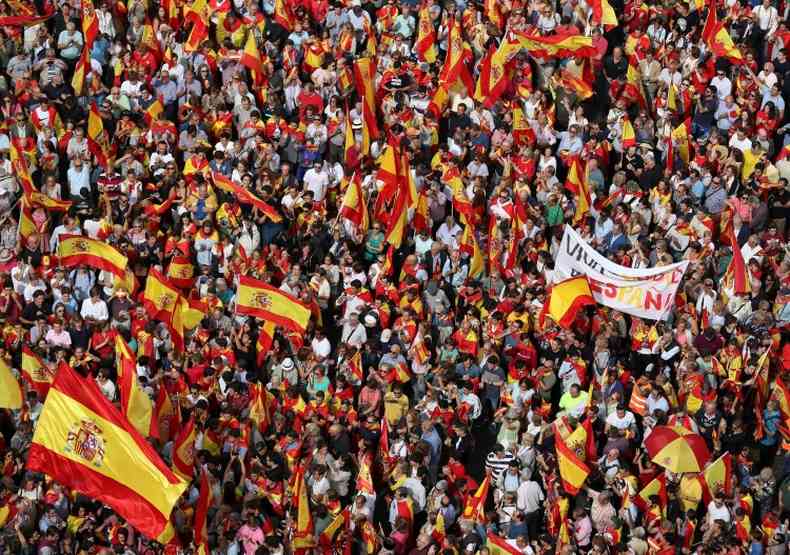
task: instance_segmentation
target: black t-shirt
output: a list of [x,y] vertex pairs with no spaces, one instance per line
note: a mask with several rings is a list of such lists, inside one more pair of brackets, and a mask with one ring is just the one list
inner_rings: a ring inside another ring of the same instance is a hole
[[606,77],[610,79],[616,79],[621,80],[625,78],[626,76],[628,65],[627,60],[623,56],[619,61],[615,61],[612,56],[607,56],[604,61],[604,72]]
[[22,318],[28,321],[35,321],[41,318],[45,318],[49,316],[50,312],[48,307],[46,303],[44,303],[40,306],[37,306],[35,302],[29,302],[24,308],[22,312]]

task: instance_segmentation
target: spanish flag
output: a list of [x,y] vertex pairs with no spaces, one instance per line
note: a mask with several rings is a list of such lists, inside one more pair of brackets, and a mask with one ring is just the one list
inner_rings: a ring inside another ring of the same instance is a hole
[[467,224],[464,229],[459,245],[460,251],[470,256],[469,263],[468,276],[472,279],[480,277],[483,273],[485,269],[485,262],[482,255],[481,250],[475,236],[474,231],[471,225]]
[[426,5],[419,10],[418,34],[414,48],[419,60],[431,64],[435,62],[437,57],[436,38],[436,33],[433,24],[428,6]]
[[188,256],[181,255],[177,255],[172,258],[167,271],[167,277],[170,283],[181,289],[191,289],[194,279],[194,267],[191,260]]
[[334,543],[336,534],[342,529],[349,530],[351,519],[350,508],[346,507],[339,513],[335,517],[325,529],[321,533],[319,537],[319,544],[326,550],[330,550]]
[[523,552],[515,547],[510,545],[504,538],[488,530],[486,541],[486,547],[491,555],[521,555]]
[[484,517],[485,505],[489,492],[491,479],[490,475],[486,475],[486,476],[479,486],[475,494],[468,498],[463,511],[463,517],[466,519],[470,519],[476,522],[484,522]]
[[190,418],[186,425],[181,429],[174,442],[173,448],[172,461],[173,472],[185,480],[191,481],[194,475],[194,446],[197,434],[194,419]]
[[164,112],[164,107],[161,100],[158,97],[149,107],[145,109],[143,116],[144,120],[147,125],[151,125],[151,123],[159,119],[160,115]]
[[595,55],[595,49],[592,42],[592,38],[579,34],[564,32],[546,36],[533,35],[518,31],[514,31],[514,35],[522,47],[530,51],[530,55],[541,58],[591,57]]
[[715,2],[710,2],[708,8],[708,16],[701,36],[710,49],[712,53],[719,57],[725,57],[735,64],[740,64],[744,62],[744,57],[734,43],[723,23],[718,21]]
[[555,435],[555,446],[559,471],[564,489],[568,494],[573,495],[578,494],[587,478],[590,473],[589,467],[577,456],[575,452],[568,447],[563,438],[559,435]]
[[691,126],[691,119],[687,118],[685,121],[672,131],[671,136],[673,140],[677,143],[679,156],[685,164],[688,164],[690,159],[690,148]]
[[475,90],[475,85],[468,68],[468,63],[474,59],[471,49],[467,43],[463,40],[463,35],[460,21],[453,16],[448,23],[448,44],[445,62],[439,75],[439,84],[452,88],[459,80],[471,95]]
[[275,0],[274,7],[274,21],[289,32],[293,30],[295,19],[290,7],[290,2],[286,2],[285,0]]
[[297,514],[296,523],[292,544],[295,549],[309,549],[315,546],[314,533],[314,525],[309,505],[308,494],[304,477],[304,469],[300,466],[297,470],[295,478],[295,492],[294,497],[296,501]]
[[356,143],[356,139],[352,125],[352,121],[349,113],[347,110],[345,120],[344,143],[344,163],[349,171],[358,167],[360,163],[361,152]]
[[82,19],[81,23],[84,42],[86,49],[90,50],[99,32],[99,23],[92,0],[82,0]]
[[245,46],[240,58],[239,62],[250,70],[253,83],[258,86],[263,83],[264,71],[261,56],[258,49],[254,33],[249,32]]
[[10,368],[4,360],[0,359],[0,408],[18,409],[22,409],[23,399],[22,388]]
[[169,542],[174,532],[169,520],[172,511],[188,484],[172,473],[150,445],[103,395],[94,382],[82,378],[72,369],[65,364],[60,369],[50,391],[37,424],[28,457],[27,469],[45,473],[68,488],[80,492],[109,506],[141,533],[164,544]]
[[236,302],[236,314],[251,316],[272,322],[281,327],[299,333],[305,333],[310,317],[310,309],[298,299],[263,282],[247,276],[240,276]]
[[27,240],[29,236],[35,233],[38,233],[38,229],[33,220],[32,214],[32,210],[28,203],[23,197],[20,201],[20,211],[18,223],[18,234],[23,240]]
[[47,395],[53,381],[54,375],[39,357],[31,350],[29,346],[24,345],[22,349],[21,368],[21,373],[23,377],[27,382],[29,387],[38,393],[39,399],[43,400]]
[[126,276],[127,258],[109,244],[82,236],[70,235],[61,236],[57,251],[58,258],[62,266],[67,268],[84,264],[90,267],[110,272],[117,276],[122,277]]
[[369,225],[369,217],[366,203],[361,184],[361,178],[358,173],[354,173],[346,190],[339,212],[341,216],[355,224],[359,232],[363,234],[367,232]]
[[201,44],[209,35],[208,5],[206,0],[194,0],[191,5],[183,7],[183,18],[185,22],[192,22],[192,27],[184,47],[185,52],[193,52],[199,49]]
[[572,325],[581,309],[586,306],[595,304],[587,277],[583,275],[571,278],[555,284],[550,288],[541,313],[540,318],[542,326],[546,313],[560,326],[567,329]]
[[276,326],[273,322],[265,321],[259,332],[259,335],[256,344],[256,361],[259,367],[263,367],[267,356],[271,348],[275,332]]
[[627,116],[623,116],[622,125],[622,133],[621,142],[623,150],[625,150],[631,147],[636,145],[636,138],[633,126]]
[[161,320],[169,322],[172,322],[174,314],[179,309],[179,301],[181,297],[179,290],[174,286],[157,270],[152,268],[149,272],[146,282],[146,287],[143,294],[142,303],[151,319]]
[[164,387],[160,387],[157,396],[155,406],[155,416],[159,439],[164,443],[176,437],[179,423],[177,419],[178,417],[169,395]]
[[356,489],[359,493],[363,493],[374,496],[375,492],[371,475],[371,464],[372,452],[361,456],[359,463],[359,469],[356,482]]
[[570,165],[564,186],[574,194],[574,203],[576,207],[573,220],[574,224],[580,222],[589,211],[592,201],[587,180],[586,163],[584,169],[578,156],[573,156],[571,160]]
[[88,117],[87,134],[89,151],[96,157],[99,164],[103,167],[107,168],[109,163],[110,147],[101,116],[95,101],[90,106]]
[[197,555],[210,555],[208,540],[208,511],[213,503],[212,489],[208,477],[208,470],[203,470],[201,474],[200,483],[199,496],[195,511],[194,526],[194,542],[197,546]]
[[592,20],[595,25],[603,25],[606,31],[618,26],[618,20],[614,10],[607,0],[589,0],[590,6],[592,10]]
[[246,189],[237,184],[227,177],[218,172],[212,172],[212,178],[216,186],[223,190],[235,196],[238,202],[251,205],[262,213],[273,222],[277,223],[283,220],[280,214],[270,205]]
[[790,388],[785,384],[782,376],[777,376],[771,398],[779,403],[779,407],[784,419],[787,420],[790,416]]
[[665,507],[668,501],[668,497],[666,489],[666,475],[662,473],[651,481],[638,493],[634,499],[634,504],[645,513],[651,505],[650,498],[654,496],[659,497],[659,506]]
[[702,475],[702,481],[704,501],[707,505],[715,495],[721,491],[728,499],[732,494],[733,483],[732,462],[732,457],[731,453],[727,452],[706,467]]
[[24,198],[30,207],[34,208],[39,207],[43,208],[49,211],[60,212],[67,212],[73,203],[71,201],[67,201],[54,199],[36,190],[23,191]]
[[379,135],[379,130],[376,116],[377,112],[375,86],[374,86],[376,75],[376,63],[374,58],[368,57],[364,57],[356,60],[354,64],[354,70],[355,82],[357,93],[363,101],[363,115],[368,132],[371,138],[376,139]]
[[151,437],[158,438],[159,434],[157,423],[154,417],[154,409],[152,401],[141,387],[137,378],[136,363],[136,358],[123,338],[118,334],[115,338],[116,365],[122,413],[141,435]]
[[265,433],[269,426],[270,422],[270,415],[269,408],[271,399],[269,394],[265,387],[261,384],[252,383],[249,387],[249,395],[250,399],[249,410],[249,417],[255,424],[259,431]]
[[559,78],[559,82],[564,88],[574,92],[579,100],[586,100],[593,96],[594,92],[592,86],[592,84],[574,75],[569,70],[561,70]]
[[90,55],[90,49],[86,44],[82,49],[80,56],[74,70],[71,82],[75,95],[81,96],[83,92],[83,89],[86,77],[91,70]]

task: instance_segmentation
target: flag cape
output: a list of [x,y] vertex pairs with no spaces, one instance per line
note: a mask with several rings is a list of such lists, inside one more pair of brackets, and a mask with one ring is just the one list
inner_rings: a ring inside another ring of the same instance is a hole
[[84,264],[91,267],[110,272],[120,277],[125,277],[127,265],[127,258],[107,243],[81,236],[69,235],[61,236],[57,251],[60,263],[64,267],[71,267]]
[[560,327],[569,328],[573,323],[580,310],[589,305],[595,305],[595,301],[592,296],[587,276],[577,276],[560,282],[553,285],[550,289],[541,314],[541,322],[547,313]]
[[136,365],[136,358],[129,348],[124,339],[118,334],[115,338],[116,365],[118,377],[119,393],[121,401],[121,411],[124,415],[140,434],[144,436],[158,437],[158,430],[154,416],[154,408],[151,400],[141,386],[137,378]]
[[169,520],[171,512],[188,485],[171,472],[151,446],[104,396],[93,381],[85,380],[65,364],[59,370],[40,415],[29,452],[27,468],[46,474],[66,487],[94,498],[110,507],[145,536],[166,544],[173,536],[174,532]]
[[296,298],[271,286],[264,282],[247,276],[241,276],[239,280],[239,287],[237,292],[236,307],[237,314],[247,315],[270,321],[279,326],[298,333],[305,333],[311,313],[309,308]]

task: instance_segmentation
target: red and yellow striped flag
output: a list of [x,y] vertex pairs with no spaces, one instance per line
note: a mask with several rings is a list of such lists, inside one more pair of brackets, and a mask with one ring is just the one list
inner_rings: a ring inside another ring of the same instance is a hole
[[29,346],[24,345],[22,350],[21,369],[22,376],[27,382],[29,387],[37,391],[40,401],[46,398],[53,381],[54,375],[41,359],[31,350]]
[[224,191],[236,196],[236,200],[241,203],[251,205],[256,208],[273,222],[277,223],[283,220],[280,214],[270,205],[251,192],[232,181],[231,179],[218,172],[212,172],[212,179],[215,185]]
[[439,75],[439,84],[451,88],[459,81],[467,90],[469,94],[473,94],[475,89],[475,85],[468,68],[468,63],[474,59],[472,51],[470,47],[463,39],[463,34],[460,20],[453,16],[448,23],[448,46],[444,64]]
[[634,129],[628,117],[624,115],[622,123],[622,133],[621,142],[623,150],[625,150],[631,147],[636,145],[636,138]]
[[208,471],[204,469],[201,474],[199,496],[195,511],[194,525],[194,542],[197,546],[197,555],[210,555],[210,551],[208,541],[208,511],[213,503],[212,489],[208,477]]
[[82,95],[86,77],[90,71],[91,67],[90,60],[90,49],[86,44],[82,49],[80,56],[74,70],[71,83],[75,95],[80,96]]
[[8,365],[3,359],[0,359],[0,408],[17,409],[22,408],[23,400],[22,390],[21,386]]
[[614,10],[607,0],[590,0],[592,11],[592,21],[597,25],[603,25],[607,31],[608,30],[618,26],[618,20]]
[[262,281],[246,276],[240,276],[236,302],[236,314],[247,315],[273,322],[278,326],[299,333],[305,333],[311,315],[310,308],[294,297],[269,285]]
[[558,466],[560,475],[564,489],[568,494],[573,495],[578,494],[587,478],[590,473],[589,467],[577,456],[575,452],[568,447],[564,439],[559,435],[555,435],[555,446]]
[[82,19],[81,24],[85,48],[90,51],[99,32],[99,23],[92,0],[82,0],[81,4],[82,8]]
[[587,277],[583,275],[567,279],[553,285],[549,291],[540,315],[541,326],[545,320],[545,315],[549,315],[557,324],[566,329],[571,327],[578,313],[586,306],[595,304]]
[[491,555],[520,555],[524,552],[509,544],[506,539],[489,531],[486,540],[486,547]]
[[376,66],[375,59],[368,57],[364,57],[355,61],[354,66],[354,71],[356,90],[363,102],[363,117],[369,134],[372,139],[379,138],[379,131],[377,119],[376,94],[374,85],[376,76]]
[[62,267],[71,267],[84,264],[91,267],[100,269],[121,277],[125,276],[128,261],[126,257],[113,247],[106,243],[85,237],[74,235],[60,236],[57,254]]
[[250,70],[253,83],[260,86],[263,82],[264,72],[261,56],[256,43],[255,33],[248,33],[248,37],[243,51],[240,58],[239,62]]
[[489,491],[491,479],[490,475],[486,475],[476,491],[472,496],[468,498],[463,511],[463,518],[470,519],[475,522],[484,522],[484,516],[485,506]]
[[710,49],[712,53],[719,57],[723,57],[728,59],[735,64],[740,64],[744,62],[744,58],[741,52],[735,45],[731,37],[722,22],[718,21],[717,15],[716,4],[712,2],[708,8],[708,16],[704,27],[701,36]]
[[194,419],[192,417],[180,431],[174,442],[172,460],[173,472],[185,480],[191,481],[194,475],[194,446],[197,435]]
[[123,338],[118,334],[115,338],[116,365],[122,413],[142,436],[158,438],[159,434],[152,401],[140,385],[137,376],[137,368],[136,358]]
[[67,212],[73,203],[70,201],[60,200],[54,199],[36,190],[32,190],[30,191],[23,191],[24,197],[29,206],[33,208],[40,207],[49,211],[62,212]]
[[359,232],[363,234],[367,232],[369,225],[369,217],[366,203],[361,184],[361,178],[358,173],[354,173],[346,190],[339,212],[341,216],[355,224]]
[[260,432],[265,433],[270,424],[270,415],[269,408],[271,399],[269,394],[265,387],[261,384],[252,383],[249,387],[249,395],[250,399],[249,410],[249,417],[255,424]]
[[256,344],[256,361],[258,365],[262,367],[271,348],[273,342],[276,326],[273,322],[265,321],[261,327]]
[[595,55],[595,49],[592,42],[592,38],[580,34],[564,32],[546,36],[528,34],[518,31],[514,31],[514,35],[520,43],[522,48],[529,50],[531,56],[547,58],[591,57]]
[[315,547],[314,530],[314,525],[309,505],[309,501],[307,489],[304,477],[304,469],[300,466],[297,471],[295,478],[295,492],[294,497],[296,501],[297,511],[296,525],[292,542],[295,549],[307,549]]
[[429,7],[425,4],[419,11],[418,35],[415,44],[414,48],[417,55],[420,60],[431,64],[435,62],[437,57],[436,38],[436,33],[433,25]]
[[183,289],[191,289],[194,279],[194,267],[192,261],[188,256],[181,255],[177,255],[172,258],[167,271],[167,277],[170,282],[177,287]]
[[159,119],[159,116],[164,112],[164,107],[160,99],[156,99],[144,112],[144,120],[147,125],[151,125],[151,123]]
[[722,493],[725,497],[729,498],[732,494],[733,490],[733,476],[732,457],[731,453],[727,452],[706,467],[702,475],[703,494],[705,503],[709,503],[718,493]]
[[165,544],[173,537],[174,531],[169,520],[172,511],[188,484],[172,473],[151,446],[103,395],[94,382],[84,379],[66,365],[62,365],[50,391],[37,424],[28,457],[27,469],[44,473],[68,488],[92,497],[108,506],[144,535]]

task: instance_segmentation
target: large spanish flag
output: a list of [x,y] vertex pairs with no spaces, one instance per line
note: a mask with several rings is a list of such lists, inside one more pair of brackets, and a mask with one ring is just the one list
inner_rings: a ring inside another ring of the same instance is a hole
[[436,38],[436,33],[432,21],[428,6],[423,6],[419,11],[418,35],[414,48],[415,52],[420,60],[431,64],[435,62],[437,57]]
[[30,207],[41,207],[49,211],[64,212],[68,211],[72,204],[72,202],[63,200],[54,199],[36,190],[32,190],[28,191],[24,191],[24,197]]
[[197,551],[198,555],[209,555],[210,552],[208,542],[208,511],[213,503],[212,489],[208,477],[208,471],[204,469],[201,474],[199,496],[195,512],[194,526],[194,542],[197,546]]
[[577,455],[574,451],[570,449],[563,438],[559,435],[555,433],[555,446],[559,471],[564,489],[569,495],[577,495],[585,483],[587,477],[590,473],[590,469]]
[[314,523],[311,514],[309,504],[308,493],[304,477],[304,470],[300,466],[296,473],[295,482],[295,493],[294,497],[296,502],[297,512],[296,525],[293,538],[293,547],[298,550],[315,547],[314,528]]
[[25,344],[22,349],[21,370],[22,376],[27,382],[29,387],[38,393],[39,399],[43,400],[47,395],[53,381],[54,375],[39,357]]
[[125,277],[128,259],[113,247],[106,243],[83,236],[69,235],[60,237],[57,254],[63,267],[71,267],[84,264],[88,266],[110,272],[120,277]]
[[29,452],[27,468],[47,474],[61,484],[106,504],[145,536],[166,544],[173,536],[174,532],[169,520],[172,511],[188,484],[177,477],[165,464],[151,446],[103,395],[94,382],[84,379],[69,367],[64,365],[59,370],[40,415]]
[[155,417],[153,404],[150,398],[142,388],[137,378],[136,364],[136,357],[129,348],[125,340],[118,334],[115,338],[116,365],[122,413],[142,436],[159,438],[158,423]]
[[19,409],[22,407],[23,401],[22,389],[18,381],[5,361],[0,358],[0,408]]
[[587,277],[582,275],[571,278],[555,284],[550,289],[540,316],[541,322],[543,322],[547,313],[561,327],[568,328],[572,325],[579,311],[585,306],[595,304]]
[[239,281],[239,287],[237,292],[236,309],[237,314],[248,315],[272,322],[281,327],[300,333],[305,333],[311,315],[310,308],[291,295],[277,289],[262,281],[246,276],[240,276]]
[[475,58],[470,47],[463,39],[463,34],[460,20],[453,16],[448,23],[448,46],[444,64],[439,75],[439,84],[448,86],[451,89],[459,80],[467,90],[469,94],[473,94],[475,90],[475,85],[468,68],[468,63]]
[[533,35],[515,31],[514,35],[520,43],[522,48],[528,49],[531,56],[547,58],[589,57],[595,55],[595,49],[592,42],[592,38],[583,35],[571,33],[559,33],[547,36]]

